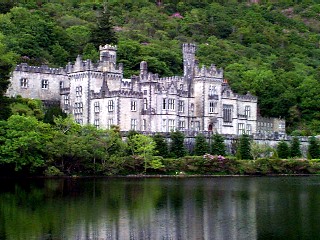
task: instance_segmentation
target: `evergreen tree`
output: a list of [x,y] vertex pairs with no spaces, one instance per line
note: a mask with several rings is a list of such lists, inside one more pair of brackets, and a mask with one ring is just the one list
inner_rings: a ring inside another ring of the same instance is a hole
[[52,125],[56,124],[54,122],[55,117],[57,117],[61,116],[62,118],[66,118],[67,116],[68,115],[64,112],[62,110],[59,106],[50,106],[45,113],[44,117],[43,122],[48,123],[49,123]]
[[97,48],[101,45],[110,44],[117,44],[117,38],[115,33],[113,29],[113,26],[110,19],[110,12],[106,6],[104,6],[104,10],[102,11],[98,17],[96,27],[92,29],[91,36],[91,41],[89,42],[93,43],[96,48]]
[[316,159],[320,158],[320,148],[319,141],[313,136],[309,138],[309,139],[308,153],[312,159]]
[[289,145],[284,141],[280,141],[277,146],[277,151],[278,157],[282,159],[286,159],[290,156],[290,152]]
[[291,141],[290,150],[290,156],[293,157],[300,157],[302,156],[300,146],[300,142],[298,137],[293,137]]
[[166,140],[164,136],[158,133],[153,137],[153,139],[156,145],[155,150],[157,151],[157,155],[164,157],[167,157],[168,155],[168,146]]
[[208,153],[209,149],[209,145],[206,140],[206,137],[202,134],[198,134],[195,139],[195,145],[194,154],[198,156],[204,155],[204,154]]
[[172,131],[170,134],[171,143],[170,146],[170,155],[173,157],[182,157],[186,155],[186,150],[184,144],[184,135],[182,132],[178,131]]
[[211,154],[216,155],[220,155],[225,156],[226,154],[226,147],[224,142],[224,138],[220,135],[216,133],[216,134],[213,135],[211,141],[212,139],[211,148]]
[[245,134],[244,134],[242,135],[241,135],[237,151],[240,157],[240,159],[252,159],[252,157],[250,151],[250,140],[249,135]]

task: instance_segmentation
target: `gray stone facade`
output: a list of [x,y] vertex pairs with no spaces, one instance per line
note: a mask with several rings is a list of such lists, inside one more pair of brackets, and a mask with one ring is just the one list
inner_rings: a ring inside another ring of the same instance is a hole
[[147,62],[141,62],[139,76],[133,76],[129,79],[123,79],[123,68],[121,64],[117,65],[116,60],[117,47],[109,45],[100,46],[100,59],[99,63],[93,63],[89,60],[82,60],[80,55],[73,64],[69,63],[65,68],[34,67],[23,64],[18,65],[12,75],[11,84],[6,95],[13,96],[20,95],[27,98],[37,98],[43,100],[59,100],[64,111],[72,115],[79,124],[92,124],[100,128],[107,128],[113,125],[118,125],[122,131],[136,130],[148,133],[159,132],[169,132],[176,129],[189,132],[207,131],[222,134],[238,135],[245,132],[252,135],[257,133],[257,97],[250,94],[242,95],[234,93],[223,76],[223,70],[216,68],[214,64],[209,67],[198,65],[195,58],[196,44],[183,44],[183,58],[184,72],[183,76],[174,76],[161,78],[157,75],[148,71]]

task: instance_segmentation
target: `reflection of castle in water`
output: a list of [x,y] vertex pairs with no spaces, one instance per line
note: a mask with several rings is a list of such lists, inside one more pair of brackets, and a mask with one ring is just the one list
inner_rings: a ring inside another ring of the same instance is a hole
[[[248,195],[248,186],[246,185],[243,191],[241,184],[234,181],[224,189],[221,187],[219,179],[215,179],[203,181],[189,179],[186,181],[179,181],[179,185],[173,187],[169,186],[164,194],[165,198],[153,203],[149,202],[144,202],[144,196],[140,199],[135,199],[146,209],[128,209],[131,207],[125,206],[119,210],[117,218],[112,214],[104,213],[104,217],[100,219],[94,226],[80,225],[81,230],[77,229],[79,239],[85,237],[91,239],[152,239],[150,240],[174,239],[257,239],[256,212],[256,197]],[[255,194],[255,185],[250,185],[250,194]],[[255,184],[251,180],[250,184]],[[153,205],[158,203],[158,207]]]

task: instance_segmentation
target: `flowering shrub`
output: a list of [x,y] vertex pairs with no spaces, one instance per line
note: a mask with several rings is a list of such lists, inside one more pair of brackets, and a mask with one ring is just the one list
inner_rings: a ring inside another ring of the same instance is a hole
[[218,155],[205,154],[204,156],[203,154],[203,157],[205,160],[212,161],[224,162],[226,159],[224,156]]

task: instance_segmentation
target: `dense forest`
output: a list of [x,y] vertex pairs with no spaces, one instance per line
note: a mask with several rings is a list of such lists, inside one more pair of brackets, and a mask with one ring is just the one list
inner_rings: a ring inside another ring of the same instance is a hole
[[287,132],[297,131],[301,134],[316,134],[320,132],[320,70],[319,66],[320,60],[320,5],[314,1],[282,1],[254,4],[247,1],[214,1],[140,0],[134,1],[124,0],[94,1],[47,1],[43,0],[25,1],[10,0],[0,3],[0,72],[1,118],[9,117],[10,108],[5,111],[6,99],[2,97],[7,86],[8,70],[17,63],[24,62],[34,65],[46,64],[56,67],[64,66],[69,61],[74,61],[78,54],[82,54],[84,59],[98,60],[98,48],[99,44],[112,43],[118,45],[118,61],[124,64],[126,77],[137,74],[140,61],[147,61],[151,71],[163,76],[178,75],[182,72],[181,44],[185,42],[195,42],[198,46],[197,58],[200,64],[208,65],[212,63],[224,68],[225,77],[236,92],[241,93],[250,92],[259,97],[259,112],[264,116],[281,117],[287,119]]
[[[226,154],[222,136],[215,135],[207,141],[203,135],[197,135],[193,149],[184,149],[184,135],[179,132],[171,132],[169,145],[162,135],[147,136],[132,131],[124,142],[117,126],[106,130],[76,124],[58,108],[45,109],[39,100],[24,99],[20,97],[13,99],[4,96],[9,83],[10,73],[17,63],[25,62],[31,65],[48,65],[54,67],[62,67],[80,55],[85,59],[99,60],[98,46],[108,43],[118,45],[118,61],[124,64],[126,77],[138,74],[140,61],[147,61],[151,71],[166,76],[182,74],[182,63],[181,44],[187,42],[197,43],[198,48],[197,59],[200,64],[209,65],[213,63],[224,69],[225,77],[236,92],[243,93],[249,91],[259,97],[259,112],[264,116],[286,118],[288,134],[313,135],[320,133],[320,38],[320,4],[313,1],[290,3],[286,1],[274,3],[250,3],[246,1],[203,1],[152,0],[64,1],[11,1],[0,2],[0,175],[20,174],[53,175],[105,175],[139,173],[160,173],[173,174],[182,172],[207,174],[215,172],[227,174],[312,173],[320,171],[320,161],[310,162],[291,159],[302,157],[298,138],[293,138],[291,144],[280,142],[275,150],[269,146],[250,142],[249,136],[242,136],[231,157],[225,158]],[[320,142],[314,137],[310,139],[307,155],[309,159],[320,159]],[[235,159],[255,159],[268,157],[271,153],[273,159],[240,162]]]

